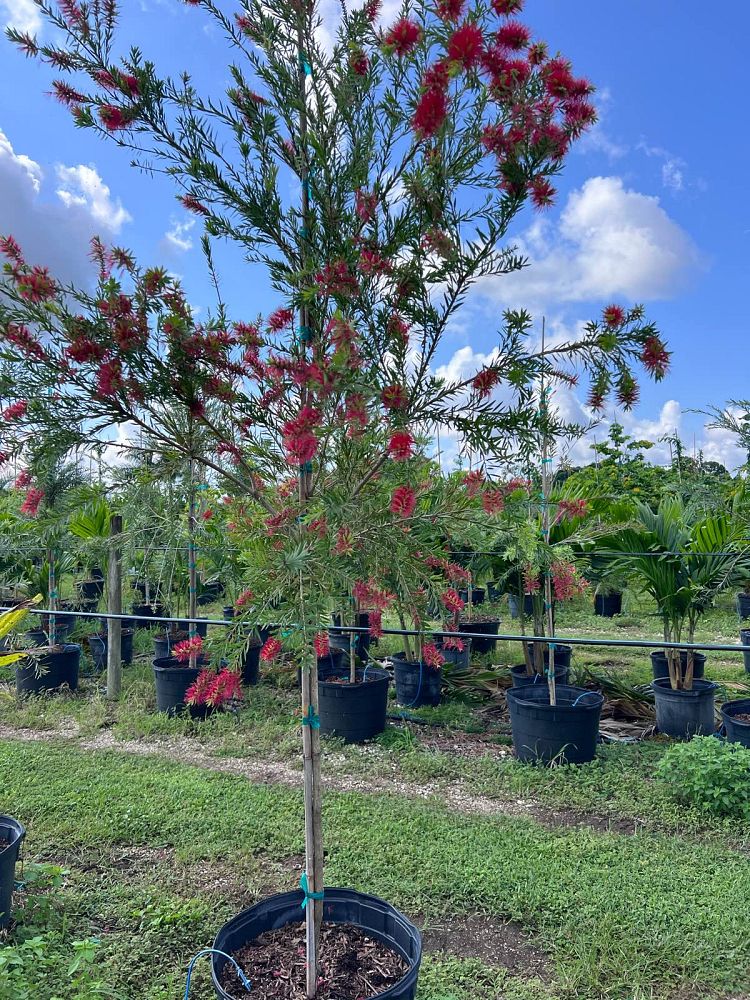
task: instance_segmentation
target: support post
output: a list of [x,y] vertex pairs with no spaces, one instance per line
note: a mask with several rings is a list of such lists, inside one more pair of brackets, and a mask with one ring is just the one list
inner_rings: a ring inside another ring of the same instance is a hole
[[[122,615],[122,568],[120,542],[120,536],[122,532],[122,516],[113,514],[110,519],[110,534],[107,573],[107,609],[109,614]],[[107,630],[107,699],[116,700],[120,697],[122,682],[122,666],[121,651],[122,619],[108,619]]]

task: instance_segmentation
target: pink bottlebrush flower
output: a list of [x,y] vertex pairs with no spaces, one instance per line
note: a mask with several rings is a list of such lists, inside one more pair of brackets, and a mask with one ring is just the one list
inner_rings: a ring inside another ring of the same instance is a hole
[[203,647],[203,638],[199,635],[195,635],[186,640],[175,644],[172,650],[174,657],[180,662],[188,662],[192,656],[198,656],[202,653]]
[[282,649],[281,643],[277,638],[272,636],[267,639],[260,652],[260,658],[265,662],[271,662],[281,653]]
[[418,24],[406,18],[400,18],[387,32],[384,41],[384,48],[386,52],[395,54],[400,57],[412,51],[422,39],[422,29]]
[[201,671],[195,681],[186,689],[185,696],[185,703],[192,706],[197,706],[206,705],[210,694],[214,686],[216,675],[212,669],[206,668]]
[[547,178],[540,176],[536,176],[530,183],[531,200],[534,206],[540,210],[548,207],[553,204],[556,193],[556,189]]
[[385,387],[382,391],[381,396],[381,400],[384,406],[389,409],[396,409],[400,410],[404,409],[408,406],[409,400],[408,394],[406,390],[402,385],[395,384]]
[[564,125],[570,135],[575,138],[579,137],[597,121],[597,114],[595,106],[589,101],[582,98],[566,101],[564,107],[565,112]]
[[505,495],[507,496],[517,491],[522,490],[528,493],[531,488],[531,484],[529,480],[521,477],[514,477],[505,484],[504,489]]
[[644,342],[643,348],[641,354],[641,361],[648,372],[658,381],[664,377],[668,370],[671,356],[661,339],[657,336],[648,336]]
[[355,393],[349,393],[346,398],[344,413],[344,421],[348,424],[347,431],[347,437],[353,438],[362,434],[367,425],[369,420],[364,398],[361,394]]
[[389,318],[387,325],[387,330],[389,337],[394,338],[404,345],[408,344],[409,331],[410,327],[398,313],[393,313]]
[[388,445],[388,452],[391,458],[397,461],[404,461],[413,456],[414,438],[408,431],[396,431],[391,436]]
[[292,324],[294,317],[293,311],[287,308],[279,308],[269,315],[267,322],[268,327],[270,331],[276,333],[288,327]]
[[346,262],[342,260],[337,260],[332,263],[326,264],[322,270],[316,274],[315,280],[319,287],[320,294],[331,296],[337,296],[348,299],[357,294],[360,289],[356,278],[352,275]]
[[501,47],[513,50],[522,50],[528,47],[531,37],[531,33],[528,27],[517,21],[507,21],[498,31],[496,35],[497,42]]
[[472,381],[472,388],[480,398],[485,398],[489,397],[492,391],[500,381],[500,374],[496,369],[490,368],[484,368],[476,375]]
[[249,588],[240,593],[235,602],[235,607],[240,609],[244,607],[254,600],[254,594]]
[[376,251],[369,248],[365,248],[361,250],[358,266],[360,273],[366,276],[386,274],[390,272],[391,268],[390,263],[386,260]]
[[368,192],[358,189],[355,193],[355,211],[359,219],[364,223],[370,222],[374,217],[376,213],[378,205],[378,200],[377,195],[373,192]]
[[552,583],[555,600],[562,601],[571,599],[584,593],[588,585],[586,581],[582,578],[573,564],[565,562],[555,562],[551,568]]
[[201,516],[204,521],[210,521],[213,517],[213,511],[209,508],[202,512]]
[[467,583],[471,580],[471,575],[469,571],[458,564],[446,561],[444,565],[444,570],[449,579],[454,582],[463,582]]
[[396,488],[391,496],[390,509],[392,513],[405,519],[411,516],[416,506],[416,497],[413,489],[410,486],[404,485]]
[[29,488],[23,503],[20,509],[21,513],[28,516],[36,516],[45,495],[43,490],[32,487]]
[[188,195],[178,197],[178,199],[185,209],[195,214],[204,215],[209,215],[209,210],[195,197]]
[[102,124],[106,130],[111,132],[126,129],[132,124],[133,117],[131,112],[128,112],[124,109],[110,104],[106,104],[99,107],[98,112],[99,117]]
[[243,696],[241,676],[238,672],[223,667],[215,677],[206,699],[206,704],[215,708],[224,706],[233,699],[241,700]]
[[532,595],[540,591],[541,585],[539,578],[539,574],[531,565],[527,565],[524,569],[524,589],[526,594]]
[[316,535],[321,540],[327,537],[328,527],[326,516],[322,516],[313,519],[307,526],[307,531],[312,534]]
[[14,488],[19,489],[25,488],[29,486],[32,478],[30,470],[24,469],[18,475],[14,483]]
[[111,398],[115,396],[123,387],[123,376],[121,363],[118,358],[102,363],[97,373],[97,388],[99,393],[104,396]]
[[371,24],[376,20],[379,15],[381,7],[381,0],[367,0],[363,8],[366,18]]
[[472,69],[479,63],[484,47],[484,39],[482,31],[476,24],[466,23],[454,31],[447,44],[447,57],[450,62],[457,63],[465,70]]
[[336,555],[351,555],[354,549],[353,538],[350,528],[344,526],[340,526],[337,532],[336,541],[332,549]]
[[586,499],[563,499],[558,502],[555,523],[565,520],[573,520],[586,515],[588,511],[588,505]]
[[459,652],[463,652],[465,647],[463,640],[454,636],[444,636],[442,644],[444,649],[453,650]]
[[383,634],[382,627],[382,613],[379,611],[370,611],[368,616],[369,620],[370,637],[373,639],[377,639],[381,638]]
[[445,658],[434,643],[425,643],[422,650],[422,659],[425,665],[436,670],[440,668],[445,662]]
[[505,499],[503,491],[498,489],[486,489],[482,495],[482,506],[485,513],[492,516],[502,512],[505,505]]
[[428,139],[436,135],[446,119],[448,111],[448,99],[444,90],[433,87],[423,92],[417,104],[412,120],[412,126],[415,133],[420,139]]
[[510,16],[521,12],[523,8],[524,0],[492,0],[492,7],[499,16]]
[[469,497],[473,497],[477,495],[484,483],[485,479],[483,472],[480,470],[475,470],[466,474],[463,481]]
[[3,420],[8,422],[23,418],[26,414],[28,409],[28,402],[25,400],[19,400],[4,409],[1,415]]
[[454,588],[448,588],[441,596],[442,603],[449,612],[457,614],[464,610],[465,603],[458,593]]
[[369,69],[369,60],[366,54],[360,49],[356,49],[349,55],[349,65],[355,75],[360,76],[366,76]]
[[20,246],[14,237],[10,236],[0,237],[0,252],[18,267],[24,267],[25,263]]
[[84,103],[86,99],[84,95],[77,91],[69,84],[65,81],[61,80],[55,80],[52,85],[54,97],[61,103],[69,108]]
[[457,21],[462,14],[465,0],[437,0],[436,10],[438,15],[442,20],[453,22]]
[[312,432],[303,432],[283,438],[286,461],[293,465],[302,465],[312,460],[316,455],[318,448],[318,437]]
[[320,632],[315,635],[313,642],[315,653],[317,658],[320,659],[329,655],[330,651],[330,646],[328,634],[324,632]]
[[20,297],[32,303],[38,303],[51,300],[55,295],[57,288],[55,282],[50,276],[47,268],[35,266],[30,272],[17,276],[17,284]]

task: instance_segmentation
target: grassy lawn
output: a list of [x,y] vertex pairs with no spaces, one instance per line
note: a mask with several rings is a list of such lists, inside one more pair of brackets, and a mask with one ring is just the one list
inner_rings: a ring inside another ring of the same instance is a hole
[[[671,800],[653,774],[667,746],[663,740],[605,746],[590,766],[543,769],[515,762],[507,746],[507,720],[493,700],[450,700],[438,709],[416,711],[408,724],[394,718],[377,742],[354,748],[326,740],[324,769],[334,784],[326,796],[327,881],[377,893],[428,925],[438,923],[450,932],[428,948],[420,981],[420,1000],[563,1000],[609,998],[621,1000],[750,995],[750,830],[738,820],[710,819]],[[250,691],[244,708],[199,723],[155,715],[148,632],[137,634],[138,660],[126,672],[123,699],[116,707],[106,702],[95,679],[86,680],[78,694],[17,702],[9,685],[0,686],[0,718],[6,738],[0,745],[0,811],[15,815],[28,825],[27,861],[45,865],[20,897],[20,923],[0,954],[0,1000],[93,1000],[100,997],[181,1000],[187,962],[237,910],[263,896],[298,884],[303,849],[301,795],[293,783],[299,755],[298,698],[287,677],[276,673]],[[582,605],[560,617],[559,634],[658,637],[658,623],[637,605],[612,623],[593,618]],[[643,649],[576,649],[573,665],[605,670],[632,683],[646,683],[651,672]],[[736,695],[746,681],[740,656],[711,653],[706,673]],[[292,777],[284,784],[264,784],[216,771],[228,759],[248,767],[275,763]],[[737,619],[728,605],[705,618],[701,640],[736,642]],[[499,643],[492,665],[518,663],[518,648]],[[211,997],[205,968],[198,968],[191,997]],[[43,743],[12,739],[13,728],[47,731]],[[498,948],[478,948],[473,930],[478,919]],[[24,973],[27,993],[12,979],[8,958]],[[70,964],[82,951],[88,959],[70,979]],[[43,940],[43,959],[31,952],[35,935]],[[117,751],[149,748],[151,757]]]

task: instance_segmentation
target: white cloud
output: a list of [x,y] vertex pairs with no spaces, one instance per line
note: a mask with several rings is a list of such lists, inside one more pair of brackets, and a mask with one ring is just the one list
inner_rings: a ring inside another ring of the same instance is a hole
[[0,130],[0,233],[13,235],[17,239],[29,261],[47,266],[60,280],[86,284],[91,280],[93,272],[88,256],[90,238],[96,234],[111,235],[131,218],[119,200],[113,200],[109,190],[93,166],[56,167],[58,187],[51,201],[45,198],[50,186],[46,179],[43,167],[31,158],[14,150],[7,136]]
[[68,167],[57,164],[56,171],[61,186],[56,193],[66,207],[83,207],[90,213],[93,220],[113,233],[118,233],[125,223],[132,221],[132,217],[123,206],[119,198],[112,202],[110,189],[104,182],[94,167],[83,165]]
[[27,32],[33,35],[40,31],[42,24],[41,14],[34,0],[0,0],[0,7],[7,16],[5,25],[23,32]]
[[688,235],[668,215],[657,198],[626,188],[620,177],[592,177],[581,188],[571,193],[556,226],[548,221],[538,220],[517,239],[519,250],[527,256],[531,266],[521,272],[485,279],[479,285],[480,291],[493,300],[507,306],[528,308],[533,312],[564,303],[598,301],[620,296],[630,300],[643,301],[667,298],[676,292],[700,262],[698,252]]
[[188,233],[194,228],[196,221],[194,218],[189,218],[181,222],[175,219],[171,219],[170,228],[165,234],[164,241],[167,248],[182,253],[186,252],[192,248],[194,244]]
[[612,101],[611,93],[606,87],[597,92],[595,99],[597,115],[597,121],[593,128],[586,132],[574,146],[575,152],[585,154],[593,153],[602,154],[610,161],[619,160],[629,152],[629,147],[614,140],[605,129],[605,124]]

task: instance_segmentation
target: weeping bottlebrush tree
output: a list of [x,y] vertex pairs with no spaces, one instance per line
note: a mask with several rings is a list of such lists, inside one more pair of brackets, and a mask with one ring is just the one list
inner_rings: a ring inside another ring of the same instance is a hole
[[[182,407],[213,438],[214,448],[199,459],[237,504],[262,510],[269,572],[276,572],[295,620],[294,640],[304,657],[302,693],[306,836],[307,995],[315,996],[323,877],[320,765],[314,637],[342,580],[326,566],[354,554],[367,512],[375,546],[405,545],[414,519],[427,514],[408,469],[416,435],[436,425],[451,430],[492,468],[538,434],[534,385],[585,375],[595,407],[613,390],[625,406],[637,399],[636,368],[661,378],[669,361],[666,348],[641,309],[611,308],[576,339],[541,352],[526,313],[506,314],[489,365],[452,383],[433,375],[444,335],[478,279],[498,278],[526,263],[504,241],[508,226],[528,201],[541,208],[554,200],[553,182],[571,146],[594,120],[590,85],[515,19],[522,0],[414,2],[389,26],[379,29],[377,0],[324,27],[314,2],[242,3],[188,2],[227,36],[230,86],[222,93],[198,93],[188,74],[168,79],[138,49],[119,50],[117,0],[85,4],[37,0],[59,39],[47,45],[15,30],[9,35],[24,51],[62,74],[51,86],[79,127],[92,129],[174,180],[181,203],[202,220],[208,266],[214,237],[234,242],[250,263],[263,265],[279,307],[262,320],[231,322],[221,303],[212,320],[198,326],[178,284],[161,268],[140,269],[126,250],[93,244],[100,278],[94,290],[63,288],[10,237],[4,239],[7,291],[0,303],[0,329],[11,376],[2,386],[4,451],[23,449],[24,435],[44,431],[107,440],[114,426],[141,429],[153,443],[190,454],[188,438],[165,415],[164,400]],[[448,519],[457,498],[445,489],[428,516]],[[394,488],[384,495],[377,478],[388,465]]]

